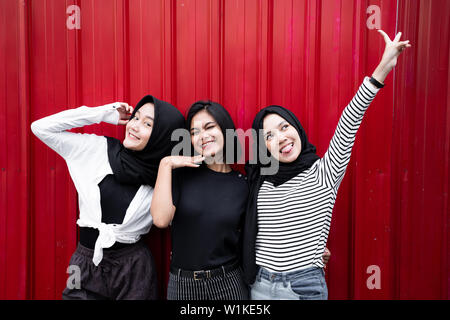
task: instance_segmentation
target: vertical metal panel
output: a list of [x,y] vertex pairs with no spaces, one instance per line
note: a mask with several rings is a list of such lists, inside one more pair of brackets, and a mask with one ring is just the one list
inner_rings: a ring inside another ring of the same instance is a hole
[[395,150],[392,155],[393,176],[392,180],[393,214],[396,218],[394,243],[396,251],[392,252],[397,270],[398,280],[395,284],[395,295],[405,300],[420,297],[437,299],[448,298],[449,260],[448,232],[449,222],[449,163],[450,111],[449,88],[450,3],[446,1],[400,1],[399,10],[399,26],[416,45],[399,67],[396,74],[394,109],[394,128],[393,143]]
[[[77,241],[75,222],[77,217],[76,193],[63,160],[34,137],[29,129],[30,122],[56,112],[81,105],[95,106],[114,101],[126,101],[133,105],[147,92],[173,103],[184,113],[196,99],[210,99],[220,102],[229,110],[238,128],[248,129],[257,111],[270,103],[289,107],[299,118],[321,156],[327,148],[342,110],[354,94],[365,75],[370,75],[381,57],[384,44],[377,32],[368,28],[368,6],[375,5],[381,9],[381,28],[393,36],[398,29],[414,44],[400,59],[398,66],[367,112],[357,137],[352,157],[335,206],[328,245],[333,253],[327,271],[330,299],[449,298],[448,250],[450,125],[449,64],[449,26],[450,4],[445,0],[423,1],[395,0],[276,0],[112,0],[5,0],[0,2],[0,60],[5,71],[0,80],[0,189],[0,298],[58,299],[67,279],[66,268]],[[165,294],[169,262],[170,236],[169,231],[152,228],[147,241],[156,259],[161,296]],[[123,128],[105,124],[74,130],[123,138]],[[67,7],[77,5],[81,11],[81,29],[69,29]],[[381,289],[368,289],[368,266],[379,266],[381,273]]]
[[[396,276],[392,273],[390,261],[390,233],[389,226],[391,222],[390,197],[390,179],[392,132],[392,113],[393,83],[391,74],[386,80],[386,90],[382,90],[366,113],[364,121],[361,127],[355,143],[354,158],[354,180],[352,196],[354,203],[353,212],[354,240],[354,271],[353,278],[355,298],[370,299],[391,299],[391,281]],[[365,56],[359,70],[360,75],[371,74],[379,62],[384,48],[384,42],[374,29],[370,31],[360,32],[364,49],[359,56]],[[392,38],[395,34],[396,1],[379,1],[381,12],[381,26]],[[369,289],[366,283],[368,276],[367,271],[370,266],[376,266],[380,268],[381,274],[381,289]],[[365,22],[367,18],[363,20],[362,27],[367,30]]]
[[[32,222],[32,247],[30,268],[32,268],[32,290],[29,297],[39,299],[51,299],[59,297],[67,276],[66,271],[70,256],[76,246],[76,232],[74,228],[76,217],[76,193],[69,176],[66,164],[56,153],[37,140],[31,133],[28,126],[27,132],[33,140],[31,152],[32,164],[31,168]],[[32,23],[29,29],[30,59],[30,89],[31,121],[62,110],[69,107],[68,103],[75,93],[69,93],[71,79],[68,73],[73,67],[68,59],[67,33],[65,12],[67,7],[65,2],[40,0],[27,3],[29,12],[29,19]]]
[[0,60],[3,72],[0,82],[1,87],[0,96],[0,123],[1,127],[0,142],[0,224],[0,297],[15,299],[22,299],[27,298],[29,288],[28,284],[29,278],[28,258],[30,234],[28,219],[29,194],[29,126],[29,110],[28,59],[27,28],[28,24],[26,7],[22,2],[2,1],[1,6],[1,26],[0,41],[1,45]]

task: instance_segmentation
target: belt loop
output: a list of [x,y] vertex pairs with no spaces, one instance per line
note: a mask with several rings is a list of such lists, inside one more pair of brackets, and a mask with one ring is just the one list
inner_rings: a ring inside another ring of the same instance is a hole
[[178,278],[180,278],[181,273],[181,269],[178,269]]
[[287,277],[285,273],[282,273],[281,275],[283,283],[283,287],[286,288],[288,286],[287,283]]
[[256,278],[258,282],[262,282],[261,281],[262,267],[259,267],[259,270],[258,270]]
[[224,267],[222,264],[221,268],[222,266],[223,276],[224,278],[226,276],[226,272]]

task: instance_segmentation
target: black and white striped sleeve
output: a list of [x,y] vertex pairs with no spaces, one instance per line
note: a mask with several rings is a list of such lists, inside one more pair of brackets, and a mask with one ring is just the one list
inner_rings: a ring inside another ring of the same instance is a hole
[[366,77],[353,98],[343,111],[334,134],[332,138],[329,146],[323,158],[323,164],[327,181],[333,188],[338,188],[344,176],[346,168],[349,162],[357,131],[362,121],[365,112],[374,98],[379,90],[369,82],[369,78]]

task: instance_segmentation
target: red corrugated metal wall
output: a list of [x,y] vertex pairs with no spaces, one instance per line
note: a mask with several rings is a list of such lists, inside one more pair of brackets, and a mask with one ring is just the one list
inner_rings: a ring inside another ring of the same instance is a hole
[[[280,104],[295,111],[321,156],[326,149],[341,113],[365,75],[371,75],[385,46],[373,27],[378,26],[392,36],[399,30],[414,44],[401,58],[397,67],[368,111],[358,134],[351,161],[336,203],[328,245],[333,253],[327,272],[330,299],[449,299],[449,165],[450,147],[449,42],[450,1],[444,0],[191,0],[0,0],[0,62],[3,70],[0,83],[0,299],[58,299],[66,283],[68,262],[77,242],[76,220],[77,214],[76,193],[63,160],[31,134],[30,123],[39,118],[65,109],[82,105],[94,106],[116,101],[126,101],[133,105],[145,94],[151,93],[176,105],[183,113],[193,101],[207,97],[222,103],[230,112],[237,126],[247,130],[257,110],[269,104]],[[151,229],[148,242],[157,261],[161,295],[165,290],[170,246],[168,230]],[[103,124],[78,130],[123,138],[123,128]],[[369,289],[367,282],[372,273],[371,266],[379,267],[381,288]]]

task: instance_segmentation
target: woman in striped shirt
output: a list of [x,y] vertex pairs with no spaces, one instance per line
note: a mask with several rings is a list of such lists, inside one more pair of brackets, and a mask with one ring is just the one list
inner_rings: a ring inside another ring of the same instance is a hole
[[270,106],[261,110],[256,116],[253,123],[253,129],[257,131],[256,148],[264,148],[279,165],[279,171],[273,175],[263,175],[261,164],[247,165],[250,192],[249,203],[245,222],[243,248],[243,267],[245,280],[251,287],[251,298],[259,300],[264,299],[328,299],[328,293],[324,275],[322,257],[328,237],[332,212],[339,186],[344,176],[356,135],[364,114],[386,77],[396,64],[398,56],[405,48],[410,47],[409,41],[400,41],[400,32],[392,42],[383,31],[379,30],[385,39],[386,45],[382,59],[371,78],[366,77],[351,102],[344,110],[328,149],[322,158],[317,157],[315,147],[309,143],[306,135],[299,121],[291,111],[279,106]]

